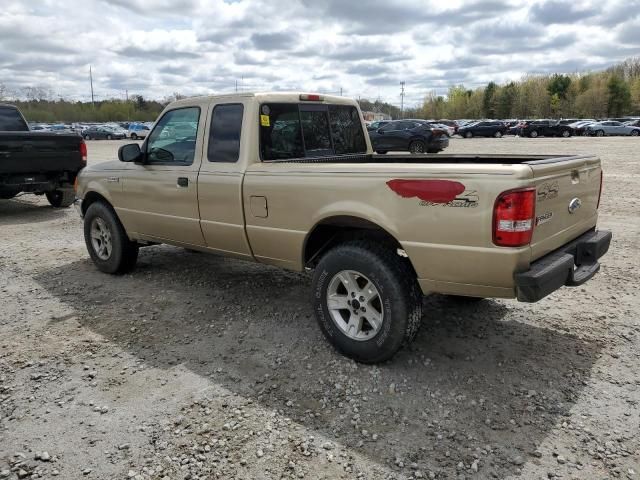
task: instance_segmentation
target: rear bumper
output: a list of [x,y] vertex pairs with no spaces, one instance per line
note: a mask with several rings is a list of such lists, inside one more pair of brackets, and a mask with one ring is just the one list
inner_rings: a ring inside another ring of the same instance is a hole
[[613,233],[603,230],[597,231],[591,230],[557,250],[531,263],[530,270],[515,274],[516,293],[519,301],[532,303],[538,301],[563,286],[578,286],[583,284],[594,276],[598,271],[600,267],[598,259],[608,252]]

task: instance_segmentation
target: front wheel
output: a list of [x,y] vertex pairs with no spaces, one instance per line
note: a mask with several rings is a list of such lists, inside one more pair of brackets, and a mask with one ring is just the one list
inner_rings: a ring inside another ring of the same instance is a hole
[[496,131],[494,135],[495,138],[501,138],[503,136],[502,132],[498,131]]
[[109,133],[106,137],[106,140],[112,140],[112,137]]
[[91,140],[91,136],[87,134],[85,136],[84,134],[84,139],[87,140]]
[[567,138],[571,136],[571,132],[568,130],[564,130],[562,133],[562,137]]
[[423,141],[417,140],[418,141],[414,141],[409,145],[409,149],[410,153],[415,154],[423,154],[425,151],[425,145]]
[[465,132],[464,137],[468,139],[472,138],[473,137],[473,133],[469,131],[467,132]]
[[603,130],[599,130],[596,132],[596,136],[598,137],[602,137],[606,134],[605,133]]
[[103,272],[113,274],[130,272],[135,266],[137,260],[139,248],[135,242],[130,241],[123,227],[112,208],[101,202],[97,202],[90,205],[85,215],[84,222],[84,233],[85,241],[90,257],[98,269]]
[[131,134],[131,139],[133,140],[137,140],[138,138],[138,136],[134,133]]
[[337,350],[354,360],[365,363],[378,363],[389,359],[404,345],[414,338],[420,325],[422,314],[422,295],[414,274],[407,260],[397,255],[393,248],[367,241],[351,241],[338,246],[327,252],[316,267],[313,279],[313,304],[317,320],[324,335]]
[[70,190],[56,190],[51,192],[46,192],[46,197],[52,207],[57,208],[66,208],[73,204],[75,200],[75,195],[74,191]]
[[532,138],[537,138],[539,135],[537,131],[536,130],[532,130],[534,131],[531,131],[529,135],[531,139]]

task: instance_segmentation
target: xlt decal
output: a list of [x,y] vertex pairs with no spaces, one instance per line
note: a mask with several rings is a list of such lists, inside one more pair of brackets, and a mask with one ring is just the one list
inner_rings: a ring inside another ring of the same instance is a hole
[[542,201],[554,199],[558,197],[559,189],[559,181],[553,181],[542,184],[537,191],[537,201],[541,202]]
[[390,189],[403,198],[417,198],[425,202],[436,204],[447,204],[455,200],[461,194],[465,191],[465,186],[459,182],[455,181],[445,180],[394,179],[386,182]]

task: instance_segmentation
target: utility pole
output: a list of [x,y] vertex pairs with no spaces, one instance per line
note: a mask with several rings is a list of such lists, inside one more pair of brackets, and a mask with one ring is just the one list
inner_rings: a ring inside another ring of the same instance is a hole
[[343,96],[343,89],[344,88],[340,87],[340,96]]
[[90,64],[90,78],[91,96],[92,106],[95,107],[94,98],[93,82],[92,77],[92,66]]
[[404,118],[404,107],[405,87],[405,81],[401,81],[400,83],[401,87],[401,95],[400,93],[401,101],[401,119]]

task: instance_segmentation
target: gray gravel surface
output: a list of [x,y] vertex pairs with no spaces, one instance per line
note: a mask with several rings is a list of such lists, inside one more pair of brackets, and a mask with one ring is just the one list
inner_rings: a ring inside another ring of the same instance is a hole
[[[598,276],[581,288],[565,289],[534,305],[496,299],[463,305],[441,296],[426,297],[424,323],[413,345],[382,366],[362,366],[340,356],[327,345],[315,323],[309,301],[310,276],[163,246],[142,249],[137,270],[118,278],[99,273],[90,262],[84,246],[80,222],[73,209],[54,210],[42,199],[28,195],[0,204],[0,479],[30,478],[93,479],[348,479],[491,478],[636,479],[640,474],[639,242],[640,141],[631,138],[507,139],[452,139],[450,153],[595,153],[602,157],[606,171],[600,226],[614,230],[614,241]],[[88,142],[91,163],[113,158],[119,142]]]

